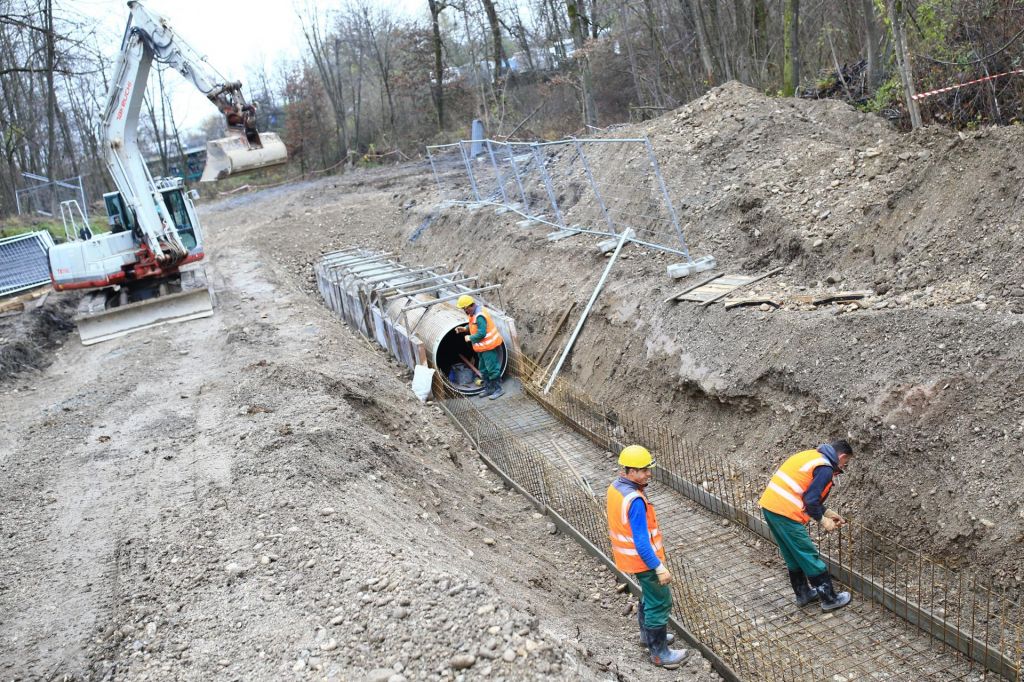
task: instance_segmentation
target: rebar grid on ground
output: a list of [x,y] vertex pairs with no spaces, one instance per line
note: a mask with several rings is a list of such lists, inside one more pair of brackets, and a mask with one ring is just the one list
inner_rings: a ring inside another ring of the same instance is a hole
[[[1023,634],[1019,605],[992,590],[974,573],[961,571],[931,559],[853,520],[834,534],[818,534],[819,547],[834,577],[869,599],[868,603],[893,613],[927,637],[929,643],[939,643],[966,656],[971,668],[980,668],[982,676],[993,673],[1011,680],[1021,680]],[[659,424],[647,424],[599,405],[559,378],[553,390],[545,396],[539,388],[547,383],[546,371],[523,356],[516,357],[516,368],[523,380],[525,390],[561,421],[611,453],[632,442],[645,443],[657,457],[656,480],[666,484],[703,507],[747,529],[757,541],[772,540],[756,504],[764,483],[754,483],[728,463],[712,460]]]

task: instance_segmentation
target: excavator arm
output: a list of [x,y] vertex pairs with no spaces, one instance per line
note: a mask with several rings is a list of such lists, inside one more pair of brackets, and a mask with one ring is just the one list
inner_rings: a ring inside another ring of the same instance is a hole
[[128,4],[131,13],[122,44],[101,125],[101,136],[105,144],[107,166],[127,206],[135,213],[140,237],[156,261],[175,261],[185,258],[188,253],[141,154],[138,143],[138,121],[151,65],[154,60],[169,65],[205,95],[225,116],[231,136],[208,143],[208,161],[203,180],[216,179],[230,174],[286,162],[287,155],[284,145],[276,135],[257,132],[255,125],[255,106],[245,102],[239,82],[227,82],[192,48],[173,30],[166,19],[148,10],[141,2],[131,0]]

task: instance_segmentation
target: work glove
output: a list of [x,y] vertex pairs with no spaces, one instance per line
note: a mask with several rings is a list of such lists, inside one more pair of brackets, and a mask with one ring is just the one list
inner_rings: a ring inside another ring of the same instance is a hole
[[844,525],[848,522],[840,514],[832,510],[826,510],[824,513],[824,517],[828,518],[834,521],[839,528]]
[[672,576],[670,572],[667,568],[664,563],[661,563],[656,570],[655,568],[660,585],[668,585],[672,580]]
[[456,333],[464,333],[468,332],[468,328],[465,326],[459,326],[455,328]]
[[821,527],[825,533],[830,533],[835,530],[838,526],[837,522],[831,518],[827,516],[823,516],[819,523]]
[[471,338],[470,335],[465,335],[464,338],[465,342],[470,343]]

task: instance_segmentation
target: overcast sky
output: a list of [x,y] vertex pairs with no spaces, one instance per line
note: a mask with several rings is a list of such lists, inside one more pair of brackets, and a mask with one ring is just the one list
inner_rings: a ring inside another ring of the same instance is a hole
[[[242,81],[247,95],[249,84],[245,82],[250,65],[265,61],[271,74],[279,60],[297,58],[304,43],[295,7],[307,5],[311,0],[280,0],[231,2],[227,0],[143,0],[148,9],[166,17],[175,31],[200,53],[208,56],[208,62],[228,79]],[[69,14],[82,15],[95,25],[101,36],[101,45],[109,44],[108,56],[113,60],[116,56],[129,13],[125,0],[55,0],[55,4]],[[197,127],[208,116],[217,112],[207,99],[174,73],[164,80],[167,87],[173,87],[172,98],[175,118],[183,128]],[[426,0],[369,0],[401,11],[408,16],[418,17],[425,12]],[[316,0],[323,13],[343,6],[345,0]]]

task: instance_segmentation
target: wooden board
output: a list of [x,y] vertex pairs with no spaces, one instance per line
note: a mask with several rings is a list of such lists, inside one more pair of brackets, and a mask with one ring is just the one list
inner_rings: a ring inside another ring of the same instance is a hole
[[703,303],[731,292],[754,281],[756,277],[739,275],[728,275],[719,277],[692,290],[677,296],[676,300],[690,301]]
[[780,308],[785,303],[780,299],[775,299],[767,297],[755,297],[751,298],[729,300],[725,302],[724,306],[727,311],[738,307],[746,307],[764,304],[768,304],[774,308]]
[[44,296],[51,290],[51,285],[48,283],[30,291],[5,299],[0,299],[0,313],[9,312],[20,312],[26,308],[26,304],[34,299]]

